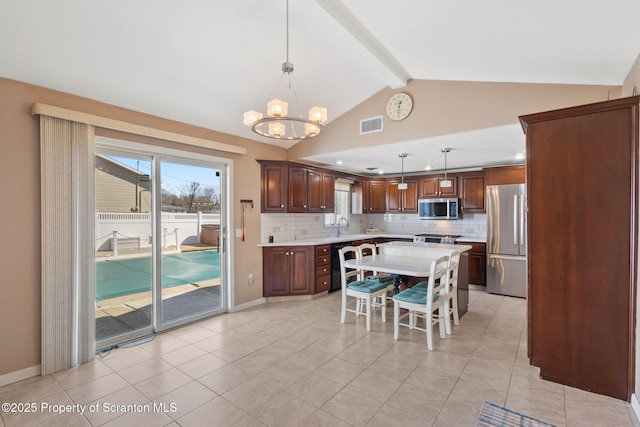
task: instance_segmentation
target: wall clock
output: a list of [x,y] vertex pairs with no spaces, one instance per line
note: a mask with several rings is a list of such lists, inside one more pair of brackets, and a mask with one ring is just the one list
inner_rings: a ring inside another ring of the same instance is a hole
[[393,95],[387,102],[386,111],[387,116],[392,120],[398,121],[404,119],[411,113],[413,106],[412,98],[406,93],[401,92]]

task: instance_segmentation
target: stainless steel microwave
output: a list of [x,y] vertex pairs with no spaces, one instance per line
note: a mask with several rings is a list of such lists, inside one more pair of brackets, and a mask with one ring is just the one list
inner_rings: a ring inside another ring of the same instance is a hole
[[460,203],[458,198],[443,198],[439,199],[418,199],[418,208],[419,218],[424,219],[456,220],[460,218],[459,207]]

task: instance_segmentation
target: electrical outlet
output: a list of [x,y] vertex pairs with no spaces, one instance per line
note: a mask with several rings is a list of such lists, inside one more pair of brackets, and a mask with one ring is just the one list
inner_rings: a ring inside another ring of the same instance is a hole
[[249,285],[253,285],[254,283],[254,276],[251,272],[248,277],[248,281]]

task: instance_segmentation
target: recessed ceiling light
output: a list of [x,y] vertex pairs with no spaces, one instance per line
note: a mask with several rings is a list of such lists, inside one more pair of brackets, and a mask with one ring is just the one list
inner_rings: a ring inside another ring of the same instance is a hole
[[424,169],[425,170],[429,171],[432,170],[432,166],[430,165],[426,165]]
[[337,160],[335,163],[335,164],[340,165],[342,165],[344,162],[341,160]]
[[384,174],[384,173],[383,169],[379,169],[378,172],[378,174]]
[[519,153],[517,153],[514,158],[517,160],[520,160],[525,159],[525,153],[521,152]]

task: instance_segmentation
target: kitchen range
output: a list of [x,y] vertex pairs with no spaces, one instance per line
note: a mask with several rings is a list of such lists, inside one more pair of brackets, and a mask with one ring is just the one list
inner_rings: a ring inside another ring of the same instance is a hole
[[413,238],[413,242],[426,243],[434,243],[451,244],[455,244],[456,239],[462,236],[459,235],[445,234],[436,234],[424,233],[422,234],[416,234]]

